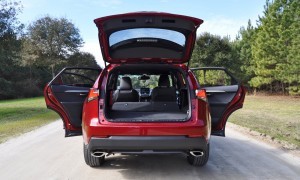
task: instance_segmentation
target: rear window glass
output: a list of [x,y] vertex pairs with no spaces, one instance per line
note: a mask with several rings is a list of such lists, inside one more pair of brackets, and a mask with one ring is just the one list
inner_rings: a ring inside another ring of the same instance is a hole
[[115,44],[126,40],[138,38],[150,38],[157,39],[157,38],[166,40],[171,41],[179,45],[184,46],[186,41],[185,37],[182,33],[175,31],[166,29],[150,28],[135,28],[133,29],[128,29],[115,32],[110,35],[109,40],[109,45],[112,46]]

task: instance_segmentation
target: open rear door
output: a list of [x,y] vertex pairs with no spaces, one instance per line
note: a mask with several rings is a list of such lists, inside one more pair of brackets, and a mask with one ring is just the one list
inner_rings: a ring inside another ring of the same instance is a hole
[[157,12],[134,12],[103,17],[93,20],[98,28],[99,39],[103,60],[111,64],[132,63],[171,63],[180,64],[188,62],[190,59],[195,42],[197,29],[203,22],[203,20],[196,18],[182,15]]
[[82,125],[81,127],[82,119],[82,111],[83,103],[88,94],[89,90],[93,87],[95,81],[99,75],[102,69],[86,68],[65,68],[47,84],[44,90],[44,95],[47,107],[48,108],[53,110],[58,113],[64,122],[65,134],[66,137],[80,135],[82,134]]
[[218,67],[205,67],[203,68],[193,68],[191,69],[197,78],[201,88],[206,90],[207,95],[211,113],[212,121],[212,135],[225,136],[225,127],[227,120],[231,113],[240,108],[242,108],[245,96],[245,89],[229,71],[224,68]]

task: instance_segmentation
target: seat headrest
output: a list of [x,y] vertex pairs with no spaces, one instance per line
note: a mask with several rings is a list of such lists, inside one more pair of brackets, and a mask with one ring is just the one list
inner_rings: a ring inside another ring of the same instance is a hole
[[167,75],[160,75],[159,82],[158,81],[158,86],[163,87],[169,87],[170,85],[169,76]]
[[132,90],[132,83],[130,77],[122,77],[121,82],[120,80],[120,85],[119,90]]

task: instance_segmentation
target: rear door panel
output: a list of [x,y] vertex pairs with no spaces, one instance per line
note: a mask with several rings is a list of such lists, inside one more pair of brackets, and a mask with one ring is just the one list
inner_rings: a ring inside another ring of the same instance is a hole
[[196,78],[197,78],[201,88],[206,90],[208,101],[210,106],[210,110],[212,119],[212,135],[225,136],[225,127],[227,120],[231,113],[238,109],[242,107],[245,95],[245,89],[236,79],[233,75],[224,68],[220,68],[212,67],[211,68],[207,67],[208,68],[195,68],[191,70],[194,72]]
[[212,125],[215,126],[217,125],[220,118],[222,118],[222,115],[226,107],[227,107],[234,97],[237,91],[238,87],[237,85],[235,85],[228,87],[229,86],[213,87],[205,87],[207,93],[208,99],[211,109],[211,114],[213,114],[212,119]]
[[82,110],[83,104],[87,96],[90,89],[93,85],[101,70],[92,68],[64,68],[56,77],[51,80],[45,88],[44,93],[45,98],[47,107],[57,112],[61,117],[64,123],[64,127],[66,131],[66,137],[78,135],[81,135],[82,131],[81,122],[82,124]]
[[58,99],[66,113],[68,114],[70,119],[70,123],[75,127],[77,128],[81,128],[81,116],[83,103],[89,91],[89,88],[85,87],[71,87],[63,85],[52,85],[51,88],[53,93],[57,99]]

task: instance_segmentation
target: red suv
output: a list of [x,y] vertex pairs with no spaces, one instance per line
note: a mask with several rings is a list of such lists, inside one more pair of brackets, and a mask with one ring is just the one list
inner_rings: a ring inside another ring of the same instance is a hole
[[190,164],[203,167],[207,162],[209,157],[209,145],[210,135],[225,136],[225,124],[230,114],[236,110],[242,107],[245,95],[245,90],[231,74],[225,68],[210,67],[190,69],[188,65],[195,42],[197,29],[203,21],[192,17],[165,13],[145,12],[138,12],[104,17],[93,20],[98,27],[100,45],[103,57],[106,64],[104,69],[82,68],[65,68],[45,87],[44,94],[47,107],[57,112],[63,120],[66,137],[83,135],[83,145],[85,162],[92,167],[99,166],[104,162],[105,156],[114,153],[132,154],[137,153],[185,153]]

